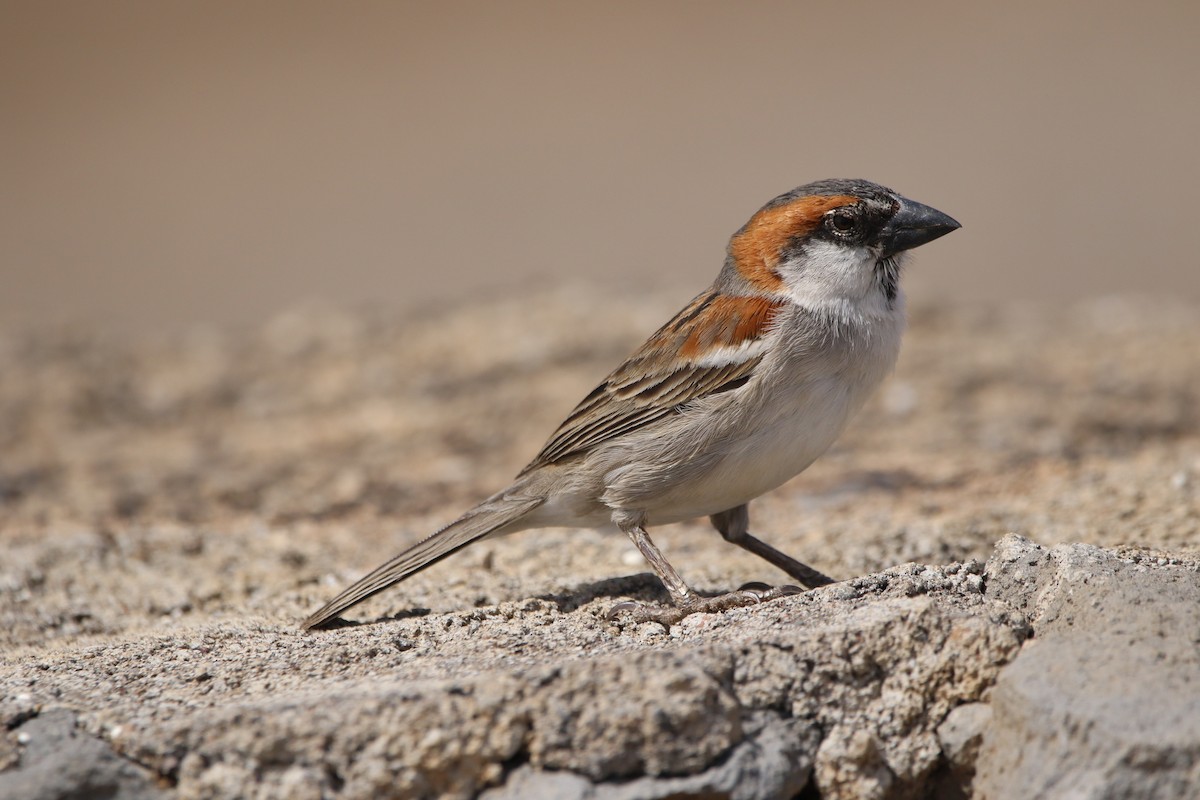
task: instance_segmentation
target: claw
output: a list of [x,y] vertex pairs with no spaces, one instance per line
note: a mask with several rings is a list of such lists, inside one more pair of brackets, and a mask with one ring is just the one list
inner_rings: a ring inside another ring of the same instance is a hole
[[611,621],[616,619],[622,615],[633,613],[642,607],[642,604],[632,601],[625,601],[616,604],[609,609],[605,617]]
[[802,594],[805,590],[798,586],[792,585],[786,585],[774,587],[762,582],[755,581],[746,583],[739,587],[738,592],[747,594],[762,602],[780,597]]

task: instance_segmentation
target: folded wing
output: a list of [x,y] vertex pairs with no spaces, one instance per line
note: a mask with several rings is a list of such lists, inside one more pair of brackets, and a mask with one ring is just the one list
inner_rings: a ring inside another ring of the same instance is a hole
[[784,303],[761,297],[723,295],[711,289],[697,297],[647,341],[573,410],[522,474],[580,453],[678,412],[690,402],[702,397],[738,388],[750,380],[765,353],[766,339]]

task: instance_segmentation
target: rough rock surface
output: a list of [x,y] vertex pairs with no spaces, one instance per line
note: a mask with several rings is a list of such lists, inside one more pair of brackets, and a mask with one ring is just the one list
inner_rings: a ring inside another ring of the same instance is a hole
[[993,723],[985,729],[977,770],[981,798],[1065,796],[1084,798],[1178,798],[1195,796],[1200,784],[1200,571],[1195,560],[1148,558],[1138,552],[1110,551],[1079,544],[1042,549],[1016,537],[1007,537],[988,565],[988,592],[1027,612],[1038,638],[1003,672],[992,694]]
[[19,763],[0,773],[0,797],[11,798],[91,798],[120,797],[132,800],[162,800],[167,794],[153,773],[117,755],[108,744],[77,729],[75,715],[63,708],[55,708],[44,712],[21,725],[17,738],[21,746]]
[[[621,598],[664,599],[628,542],[600,531],[536,531],[476,546],[353,611],[361,625],[302,635],[296,622],[350,579],[506,482],[570,406],[688,295],[608,303],[567,291],[393,322],[362,314],[297,311],[249,333],[201,331],[178,340],[137,344],[93,341],[83,333],[41,330],[0,332],[0,796],[59,797],[70,791],[126,797],[486,797],[490,798],[1188,796],[1197,792],[1200,503],[1200,308],[1114,299],[1047,314],[1026,308],[916,313],[898,373],[834,449],[803,477],[754,504],[754,531],[829,574],[865,576],[758,607],[690,618],[677,626],[613,627],[604,612]],[[705,592],[783,577],[697,522],[654,532],[683,575]]]

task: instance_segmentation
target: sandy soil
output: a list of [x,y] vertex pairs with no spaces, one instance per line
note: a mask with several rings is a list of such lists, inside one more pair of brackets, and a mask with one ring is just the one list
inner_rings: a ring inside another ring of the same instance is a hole
[[[298,621],[350,580],[508,481],[580,396],[689,296],[687,290],[616,301],[580,287],[529,298],[428,311],[403,321],[332,310],[298,310],[246,331],[201,331],[176,339],[118,345],[95,340],[85,331],[9,330],[0,335],[0,653],[8,685],[40,668],[70,674],[69,664],[172,637],[245,639],[244,659],[269,661],[279,636],[292,641]],[[1001,536],[1014,531],[1042,544],[1081,542],[1176,554],[1200,553],[1200,306],[1127,298],[1090,301],[1066,308],[916,309],[898,371],[831,452],[804,475],[753,505],[754,529],[774,544],[836,577],[864,575],[910,561],[936,565],[986,557]],[[477,545],[354,610],[353,620],[395,619],[393,631],[404,673],[415,679],[468,675],[485,649],[501,659],[522,659],[520,630],[499,628],[495,639],[464,636],[453,621],[475,608],[490,616],[545,602],[594,622],[617,597],[658,595],[644,564],[621,536],[593,531],[549,530]],[[768,565],[725,544],[705,523],[666,528],[655,536],[683,575],[703,590],[722,590],[751,580],[782,581]],[[74,696],[68,682],[43,681],[21,703],[58,701],[83,713],[85,727],[108,737],[133,713],[120,675]],[[336,631],[294,639],[313,659],[286,683],[309,693],[347,673]],[[168,693],[201,714],[211,687],[202,664],[181,669]],[[604,627],[595,624],[572,647],[605,649]],[[439,657],[421,661],[421,636],[436,640]],[[380,661],[354,669],[365,678],[398,665]],[[549,648],[528,654],[531,662],[555,657]]]

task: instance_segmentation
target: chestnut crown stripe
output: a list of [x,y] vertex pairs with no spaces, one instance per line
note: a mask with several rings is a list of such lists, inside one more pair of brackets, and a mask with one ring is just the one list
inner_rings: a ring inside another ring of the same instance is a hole
[[789,242],[812,233],[821,223],[822,216],[831,209],[859,202],[860,198],[848,195],[811,195],[778,205],[766,207],[755,214],[730,240],[729,252],[739,273],[754,286],[774,291],[782,289],[782,279],[777,271],[780,255]]

